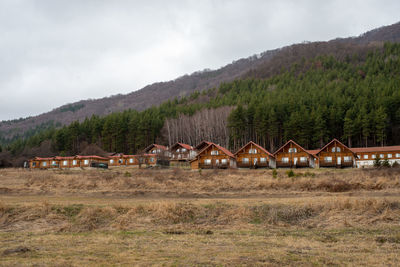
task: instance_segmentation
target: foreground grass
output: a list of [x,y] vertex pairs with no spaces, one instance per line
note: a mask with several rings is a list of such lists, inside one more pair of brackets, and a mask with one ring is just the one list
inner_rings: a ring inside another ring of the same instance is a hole
[[277,178],[273,177],[271,170],[241,171],[209,171],[199,172],[175,170],[146,170],[32,171],[8,169],[0,171],[0,266],[171,266],[322,266],[363,265],[367,266],[398,265],[400,252],[400,169],[377,170],[295,170],[296,177],[287,177],[285,170],[279,170]]
[[69,266],[141,265],[192,266],[196,265],[207,266],[224,266],[243,265],[247,266],[268,265],[280,266],[284,265],[297,266],[307,265],[322,266],[329,265],[333,266],[350,265],[390,265],[394,266],[398,264],[400,249],[400,227],[382,228],[343,228],[326,230],[304,229],[263,228],[259,227],[254,229],[228,229],[205,232],[190,230],[178,232],[140,229],[129,231],[88,232],[76,233],[0,233],[0,243],[4,246],[17,246],[21,245],[29,247],[31,251],[18,254],[3,256],[0,265],[5,266],[26,265]]

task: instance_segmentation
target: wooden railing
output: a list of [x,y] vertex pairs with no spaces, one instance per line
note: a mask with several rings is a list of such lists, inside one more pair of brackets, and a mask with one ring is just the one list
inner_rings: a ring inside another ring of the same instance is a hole
[[246,162],[248,163],[241,162],[237,162],[237,167],[240,168],[258,168],[269,167],[269,163],[267,162],[258,162],[254,164],[254,162]]
[[200,163],[199,166],[200,169],[224,169],[229,168],[229,164],[227,163],[212,164],[208,164]]
[[321,167],[334,167],[338,168],[347,167],[353,167],[353,161],[342,161],[339,165],[337,162],[333,161],[321,161],[319,165]]

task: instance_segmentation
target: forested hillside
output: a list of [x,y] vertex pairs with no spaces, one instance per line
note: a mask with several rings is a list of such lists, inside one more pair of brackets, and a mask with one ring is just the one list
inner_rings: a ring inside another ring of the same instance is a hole
[[30,149],[50,143],[51,151],[42,151],[44,156],[50,154],[78,154],[82,149],[82,144],[97,144],[105,150],[126,153],[136,153],[148,145],[155,142],[169,145],[177,141],[185,142],[194,145],[200,140],[205,139],[225,145],[234,150],[250,140],[258,142],[272,152],[289,139],[293,139],[306,148],[318,148],[335,137],[341,140],[350,146],[364,146],[400,144],[400,44],[386,44],[361,53],[343,53],[339,56],[326,55],[300,60],[268,79],[249,78],[221,84],[218,88],[212,88],[206,91],[194,93],[187,97],[166,102],[157,107],[153,107],[140,112],[132,110],[112,114],[105,117],[94,116],[80,123],[76,122],[57,130],[51,129],[33,136],[26,140],[19,140],[6,148],[12,156],[28,157]]
[[205,70],[186,75],[170,81],[154,83],[134,92],[124,95],[118,95],[97,99],[82,100],[78,102],[65,105],[43,114],[26,118],[0,122],[0,145],[6,145],[20,138],[27,138],[45,129],[51,124],[57,127],[61,125],[67,125],[77,120],[82,121],[93,114],[101,116],[130,109],[142,111],[153,106],[157,106],[166,101],[178,97],[187,96],[197,91],[201,92],[210,88],[219,87],[222,82],[230,82],[236,79],[244,79],[249,78],[266,79],[281,73],[282,69],[287,69],[303,58],[308,60],[315,57],[330,54],[343,61],[347,55],[364,55],[369,51],[385,42],[400,42],[400,23],[391,25],[372,30],[357,37],[344,38],[332,40],[327,42],[306,42],[264,52],[250,57],[237,60],[217,70]]

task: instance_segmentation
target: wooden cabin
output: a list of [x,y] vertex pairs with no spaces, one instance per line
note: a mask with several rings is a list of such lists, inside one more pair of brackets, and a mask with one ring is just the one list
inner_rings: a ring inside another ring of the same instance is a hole
[[193,147],[187,144],[179,143],[179,142],[170,147],[170,162],[171,166],[173,166],[186,167],[184,166],[190,167],[190,165],[189,161],[193,159],[194,159],[197,154]]
[[42,157],[35,157],[35,158],[29,161],[29,168],[34,169],[42,169],[59,168],[59,161],[55,158],[57,157],[40,158]]
[[350,148],[356,155],[356,165],[358,168],[363,167],[373,167],[377,157],[382,161],[387,160],[392,166],[395,162],[400,164],[400,146],[387,146],[385,147],[372,147]]
[[317,166],[322,167],[333,167],[337,168],[350,167],[355,167],[355,162],[356,154],[352,150],[342,143],[336,139],[334,139],[318,151],[316,155],[318,158],[318,162]]
[[129,166],[138,166],[139,164],[139,160],[137,155],[123,155],[124,165]]
[[230,151],[225,148],[213,143],[211,143],[201,151],[198,154],[195,159],[191,161],[191,169],[207,169],[220,168],[224,169],[229,168],[236,168],[236,160],[234,155]]
[[116,154],[115,154],[108,157],[108,166],[113,167],[121,166],[125,165],[124,155],[120,153]]
[[291,168],[310,167],[314,167],[317,160],[317,157],[310,151],[305,150],[305,149],[296,143],[292,140],[290,140],[280,148],[273,154],[275,158],[276,162],[276,168]]
[[264,148],[251,141],[241,148],[234,154],[236,158],[237,166],[239,168],[269,168],[267,167],[274,168],[275,166],[275,159],[273,155]]
[[59,156],[55,158],[59,160],[59,164],[60,168],[76,168],[81,166],[80,161],[81,160],[77,158],[77,156],[59,157]]
[[79,166],[82,167],[95,167],[95,165],[97,165],[101,163],[106,164],[108,164],[108,159],[106,158],[94,155],[86,156],[79,156],[79,155],[75,157],[78,161],[79,159]]

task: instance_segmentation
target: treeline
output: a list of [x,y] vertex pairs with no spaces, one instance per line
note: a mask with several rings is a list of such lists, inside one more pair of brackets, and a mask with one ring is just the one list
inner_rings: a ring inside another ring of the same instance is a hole
[[381,48],[377,48],[361,60],[357,54],[338,58],[332,55],[319,56],[315,58],[301,60],[279,74],[267,79],[259,79],[249,78],[221,84],[218,88],[194,93],[190,96],[172,100],[140,112],[132,110],[112,114],[105,117],[92,116],[81,123],[77,122],[59,129],[50,129],[25,140],[18,140],[6,148],[16,155],[28,147],[35,146],[46,140],[51,140],[53,150],[59,154],[76,154],[80,152],[82,142],[98,145],[107,151],[135,153],[154,142],[167,145],[179,141],[195,144],[204,138],[227,146],[234,151],[250,140],[257,142],[273,151],[290,138],[307,148],[319,148],[334,137],[339,138],[350,146],[364,146],[400,144],[400,44],[386,44]]
[[[293,65],[289,71],[267,80],[242,80],[223,85],[219,89],[220,93],[224,95],[227,100],[226,104],[238,103],[238,107],[232,112],[229,118],[230,140],[230,148],[236,149],[250,140],[256,141],[272,151],[289,139],[293,139],[308,149],[319,148],[334,137],[341,139],[351,146],[367,146],[400,144],[400,44],[385,44],[384,49],[369,53],[364,64],[353,64],[351,56],[341,62],[332,56],[323,56]],[[307,72],[299,72],[298,69],[307,69]]]

